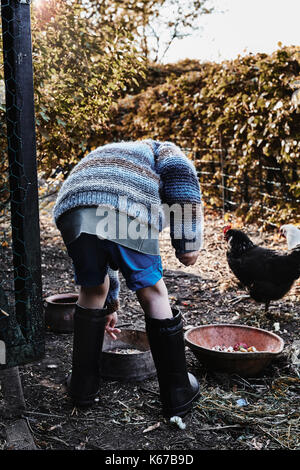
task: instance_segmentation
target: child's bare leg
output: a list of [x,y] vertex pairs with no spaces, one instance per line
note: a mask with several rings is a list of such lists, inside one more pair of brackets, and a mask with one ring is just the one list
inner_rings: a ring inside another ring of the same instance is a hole
[[[109,288],[110,283],[108,274],[106,275],[104,283],[94,287],[88,287],[80,286],[80,290],[79,294],[78,303],[79,306],[88,309],[103,309],[107,296]],[[116,312],[106,315],[106,322],[105,329],[108,334],[115,340],[117,338],[116,334],[120,333],[121,330],[115,327],[116,326],[118,317]]]
[[163,279],[160,279],[155,285],[139,289],[136,293],[139,302],[145,314],[153,318],[162,319],[168,318],[172,318],[173,316],[168,297],[168,292]]
[[102,309],[104,306],[106,298],[108,293],[109,287],[109,278],[107,274],[104,280],[104,283],[94,287],[88,287],[80,286],[80,290],[79,294],[78,303],[81,307],[92,309]]

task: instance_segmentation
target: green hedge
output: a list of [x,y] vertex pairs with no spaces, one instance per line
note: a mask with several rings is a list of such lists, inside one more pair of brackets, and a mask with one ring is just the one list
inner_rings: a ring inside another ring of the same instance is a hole
[[[251,221],[259,216],[268,223],[278,224],[284,221],[298,222],[300,192],[299,181],[300,119],[299,108],[292,103],[293,83],[299,78],[300,68],[296,48],[283,48],[271,55],[262,54],[252,55],[217,64],[213,63],[197,64],[191,60],[191,72],[187,62],[162,68],[161,73],[150,71],[148,87],[144,82],[145,90],[138,94],[126,97],[113,106],[101,139],[101,143],[117,140],[137,139],[149,137],[174,141],[185,148],[189,148],[196,161],[205,160],[207,164],[199,163],[200,178],[205,178],[201,173],[205,166],[214,167],[214,173],[211,177],[211,184],[204,185],[203,190],[206,200],[214,205],[222,206],[222,192],[220,186],[226,174],[227,186],[234,190],[235,203],[232,207],[238,206],[238,214]],[[223,169],[220,164],[220,146],[223,150]]]

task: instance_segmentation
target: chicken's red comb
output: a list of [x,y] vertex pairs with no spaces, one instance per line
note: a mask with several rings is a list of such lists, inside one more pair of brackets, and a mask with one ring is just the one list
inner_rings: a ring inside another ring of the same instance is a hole
[[224,235],[227,234],[225,233],[233,227],[229,224],[230,225],[225,226],[223,230]]

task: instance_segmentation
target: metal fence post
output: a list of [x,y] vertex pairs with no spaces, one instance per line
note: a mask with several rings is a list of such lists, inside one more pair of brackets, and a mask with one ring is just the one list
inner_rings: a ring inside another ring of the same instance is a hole
[[13,261],[14,265],[15,306],[16,322],[25,341],[11,356],[9,362],[10,366],[17,365],[34,360],[44,354],[44,329],[42,295],[40,240],[37,174],[33,79],[30,7],[31,0],[1,0],[2,29],[3,39],[4,71],[6,94],[6,111],[11,211]]

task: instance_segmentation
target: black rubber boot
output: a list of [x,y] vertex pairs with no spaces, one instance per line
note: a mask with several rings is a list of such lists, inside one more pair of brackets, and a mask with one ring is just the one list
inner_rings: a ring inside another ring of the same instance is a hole
[[87,407],[93,404],[99,391],[100,381],[100,367],[102,352],[102,348],[106,321],[107,309],[88,309],[76,305],[74,316],[73,356],[72,361],[72,373],[67,380],[68,393],[72,400],[74,405],[81,407]]
[[191,374],[187,372],[183,331],[183,327],[180,310],[173,308],[173,318],[160,320],[145,316],[146,322],[146,330],[154,362],[156,367],[163,412],[166,417],[177,416],[184,416],[192,407],[193,401],[200,395],[200,388],[197,379]]

